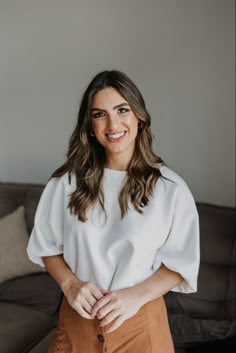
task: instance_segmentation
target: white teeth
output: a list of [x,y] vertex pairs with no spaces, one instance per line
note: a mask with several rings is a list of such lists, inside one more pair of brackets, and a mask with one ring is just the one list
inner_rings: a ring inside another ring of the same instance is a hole
[[117,139],[123,136],[124,136],[125,132],[120,132],[122,133],[112,134],[111,134],[106,135],[110,138]]

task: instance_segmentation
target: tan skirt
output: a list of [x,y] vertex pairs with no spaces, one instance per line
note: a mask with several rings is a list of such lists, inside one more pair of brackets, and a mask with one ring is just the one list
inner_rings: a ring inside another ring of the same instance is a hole
[[99,319],[89,320],[81,317],[68,303],[64,296],[61,307],[58,326],[56,330],[54,338],[50,345],[48,353],[140,353],[174,353],[173,343],[169,327],[165,303],[163,297],[154,300],[149,302],[142,307],[137,314],[125,321],[121,326],[111,333],[105,333],[103,328],[99,327]]

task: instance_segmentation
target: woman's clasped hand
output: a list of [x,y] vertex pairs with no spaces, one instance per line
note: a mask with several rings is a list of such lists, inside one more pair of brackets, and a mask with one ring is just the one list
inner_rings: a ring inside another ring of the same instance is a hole
[[118,328],[124,321],[136,314],[144,303],[143,297],[135,293],[134,287],[115,291],[107,291],[90,282],[81,281],[76,278],[65,287],[64,292],[68,302],[75,311],[80,315],[86,319],[94,319],[96,318],[100,320],[99,326],[104,328],[105,332],[111,332]]

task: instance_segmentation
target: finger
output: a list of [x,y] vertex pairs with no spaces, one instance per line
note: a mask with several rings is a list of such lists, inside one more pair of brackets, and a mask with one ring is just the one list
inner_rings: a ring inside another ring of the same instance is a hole
[[92,307],[89,303],[88,301],[84,300],[83,300],[81,304],[83,309],[90,315],[91,315]]
[[119,327],[121,326],[121,324],[125,321],[121,316],[117,318],[110,326],[106,328],[106,326],[104,329],[106,333],[109,333],[115,330]]
[[[96,301],[96,299],[89,293],[85,296],[78,295],[77,298],[70,302],[71,307],[78,311],[80,307],[85,309],[85,311],[87,311],[90,315],[93,306]],[[90,303],[91,301],[93,304],[92,306]]]
[[86,319],[90,320],[94,320],[94,317],[93,317],[89,314],[83,309],[81,309],[77,311],[80,316]]
[[91,292],[92,296],[93,295],[96,300],[98,300],[102,298],[106,293],[107,295],[106,291],[101,289],[97,287],[95,287]]
[[89,306],[93,307],[97,301],[97,299],[92,295],[91,295],[87,298],[87,302],[91,305]]
[[103,327],[109,324],[120,316],[116,310],[112,310],[109,314],[106,315],[100,323],[99,326]]
[[85,311],[81,305],[79,305],[73,304],[75,305],[71,305],[71,306],[78,314],[84,318],[92,320],[90,319],[94,319],[94,317],[93,317]]
[[110,291],[105,289],[99,288],[104,295],[105,295],[109,293],[110,293]]
[[102,308],[98,310],[96,315],[99,320],[103,319],[106,316],[111,312],[113,313],[114,318],[118,316],[119,315],[114,316],[115,311],[114,304],[115,303],[109,302],[107,304],[102,307]]
[[93,307],[91,314],[92,316],[96,316],[98,311],[109,302],[110,302],[110,298],[107,296],[103,296],[100,300],[99,299]]

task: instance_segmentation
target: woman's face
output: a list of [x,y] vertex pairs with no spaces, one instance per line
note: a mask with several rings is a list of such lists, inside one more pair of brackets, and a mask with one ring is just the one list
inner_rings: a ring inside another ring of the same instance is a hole
[[92,100],[91,111],[92,129],[98,142],[105,148],[107,162],[109,165],[109,160],[119,160],[127,163],[128,164],[134,152],[135,146],[135,141],[138,130],[138,120],[128,103],[118,91],[110,87],[102,90],[97,93]]

